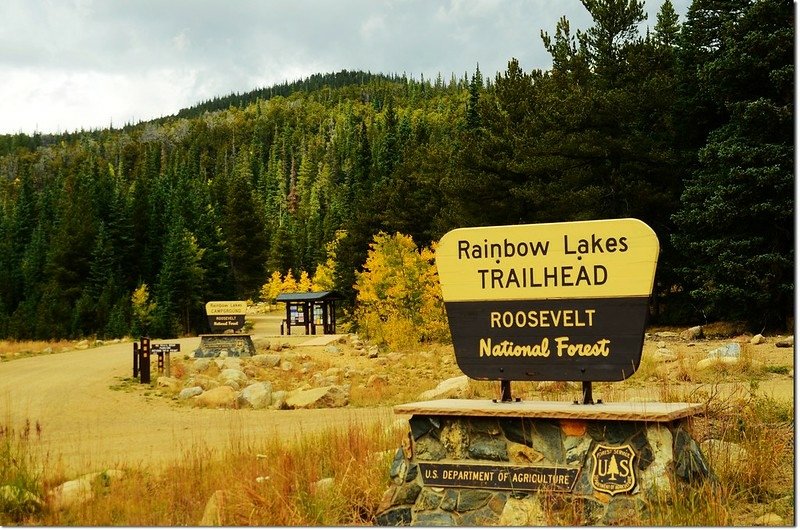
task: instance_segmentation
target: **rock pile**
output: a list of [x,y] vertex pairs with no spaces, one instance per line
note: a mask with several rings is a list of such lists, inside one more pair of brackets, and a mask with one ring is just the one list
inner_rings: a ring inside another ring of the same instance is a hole
[[[291,361],[279,354],[265,353],[242,359],[237,357],[195,358],[187,367],[187,377],[183,380],[170,377],[159,377],[156,386],[174,395],[178,401],[201,407],[214,408],[285,409],[314,408],[330,408],[347,406],[350,398],[350,386],[340,384],[341,375],[347,374],[339,369],[329,369],[325,375],[318,373],[311,378],[317,386],[311,388],[300,388],[289,392],[275,390],[271,381],[263,379],[268,370],[294,371],[298,357],[293,357]],[[299,370],[308,372],[313,363],[304,363]]]

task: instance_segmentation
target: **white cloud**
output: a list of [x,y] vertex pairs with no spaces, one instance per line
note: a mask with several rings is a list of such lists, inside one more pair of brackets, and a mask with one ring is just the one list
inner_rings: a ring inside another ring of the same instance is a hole
[[[128,122],[136,122],[174,113],[180,109],[175,108],[176,101],[185,101],[193,94],[197,80],[197,73],[193,71],[162,69],[145,73],[134,81],[126,75],[115,73],[87,72],[77,73],[66,71],[34,71],[20,69],[12,72],[8,83],[0,84],[0,133],[33,132],[55,132],[108,127],[112,123],[118,127]],[[21,123],[29,124],[22,128]]]
[[[504,70],[510,57],[516,57],[524,69],[547,68],[551,62],[539,38],[539,30],[552,32],[560,15],[567,15],[576,30],[590,25],[589,15],[578,0],[326,0],[100,0],[1,0],[0,19],[0,133],[88,129],[171,114],[203,100],[345,68],[387,73],[424,74],[429,80],[440,73],[447,79],[453,71],[459,77],[479,64],[486,78]],[[649,24],[652,28],[660,0],[648,0]],[[691,0],[676,0],[676,10],[684,14]]]

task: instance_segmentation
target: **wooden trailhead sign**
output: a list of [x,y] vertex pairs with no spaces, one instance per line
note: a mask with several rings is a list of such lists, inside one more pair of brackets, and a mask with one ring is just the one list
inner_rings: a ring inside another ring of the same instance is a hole
[[659,251],[659,242],[653,230],[639,219],[622,219],[455,229],[443,236],[436,251],[436,261],[458,366],[472,379],[510,381],[621,381],[631,376],[639,366],[646,322]]

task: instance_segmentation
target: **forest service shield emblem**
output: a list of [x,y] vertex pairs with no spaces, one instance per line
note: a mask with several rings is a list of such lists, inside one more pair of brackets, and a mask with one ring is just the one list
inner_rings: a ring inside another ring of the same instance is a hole
[[607,493],[611,495],[628,492],[634,488],[636,483],[633,462],[635,455],[633,448],[628,444],[615,447],[598,444],[592,452],[593,464],[591,479],[592,486],[595,490]]

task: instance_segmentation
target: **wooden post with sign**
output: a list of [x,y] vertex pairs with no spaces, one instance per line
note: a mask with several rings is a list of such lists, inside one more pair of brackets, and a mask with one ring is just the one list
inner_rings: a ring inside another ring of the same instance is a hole
[[151,350],[150,337],[142,337],[140,340],[140,345],[139,349],[140,353],[140,368],[141,378],[140,380],[142,384],[149,384],[151,381],[151,367],[150,360]]
[[[469,378],[500,382],[500,399],[442,399],[394,406],[395,413],[410,417],[408,437],[397,452],[389,474],[393,482],[376,519],[377,525],[467,526],[538,525],[544,504],[558,494],[572,497],[561,504],[573,519],[575,502],[591,508],[576,514],[584,525],[630,524],[618,506],[638,506],[646,495],[660,495],[680,481],[692,484],[711,475],[708,467],[686,423],[704,407],[693,403],[606,403],[593,399],[592,381],[623,381],[639,367],[659,248],[658,239],[650,227],[635,218],[595,221],[455,229],[443,236],[437,247],[436,261],[457,364]],[[573,381],[581,383],[581,398],[573,402],[525,401],[512,397],[511,381]]]
[[133,378],[137,378],[139,375],[139,359],[140,355],[139,350],[139,346],[137,342],[133,342]]
[[159,371],[168,377],[171,376],[170,354],[174,352],[180,352],[180,344],[176,343],[156,343],[151,346],[152,353],[157,354],[159,359]]

